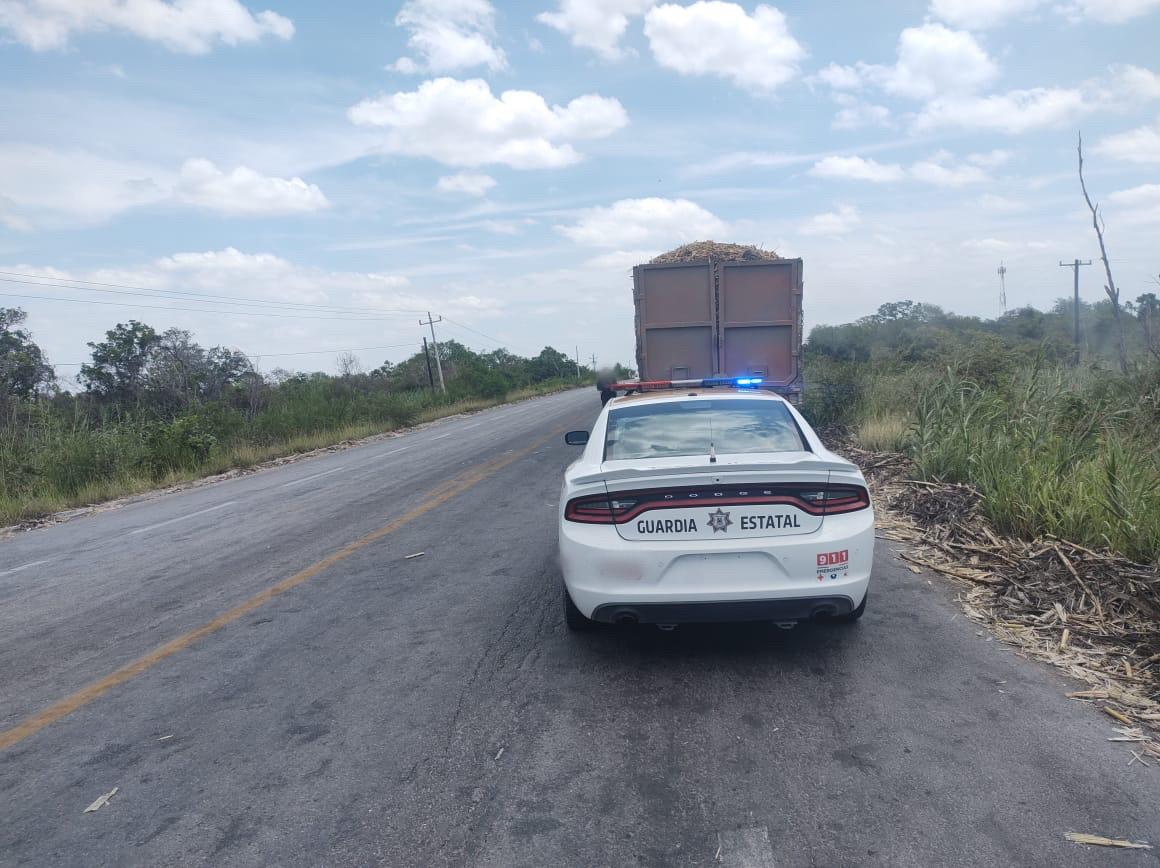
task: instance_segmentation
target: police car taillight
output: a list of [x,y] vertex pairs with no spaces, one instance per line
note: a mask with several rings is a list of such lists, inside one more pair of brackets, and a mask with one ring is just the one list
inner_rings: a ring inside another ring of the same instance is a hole
[[870,507],[870,500],[868,491],[864,487],[853,485],[828,485],[821,493],[821,499],[810,501],[822,505],[824,515],[829,515],[845,513],[861,510]]
[[592,495],[575,498],[569,501],[565,508],[565,519],[573,522],[597,524],[616,524],[619,518],[632,511],[637,504],[635,499],[602,495]]

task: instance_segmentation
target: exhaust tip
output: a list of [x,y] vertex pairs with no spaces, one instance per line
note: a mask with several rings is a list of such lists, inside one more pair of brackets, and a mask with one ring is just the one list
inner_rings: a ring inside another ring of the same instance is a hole
[[836,608],[830,604],[823,606],[819,606],[814,608],[811,614],[811,620],[824,620],[832,618],[836,615]]
[[614,623],[621,625],[634,625],[638,623],[638,616],[632,612],[619,612],[614,619]]

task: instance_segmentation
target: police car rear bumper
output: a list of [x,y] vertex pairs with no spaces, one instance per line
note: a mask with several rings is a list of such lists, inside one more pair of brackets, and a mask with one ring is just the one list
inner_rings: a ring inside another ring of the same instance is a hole
[[[818,532],[798,535],[704,541],[630,541],[620,538],[614,526],[560,522],[560,561],[565,584],[576,607],[587,617],[599,620],[616,620],[617,607],[634,609],[640,622],[671,623],[705,620],[806,620],[815,616],[816,607],[832,607],[837,617],[860,605],[868,589],[873,560],[874,534],[872,509],[826,518]],[[846,559],[838,566],[819,566],[820,562],[841,551]]]
[[755,621],[802,621],[838,617],[851,613],[857,607],[850,597],[829,595],[788,599],[726,601],[713,602],[621,603],[608,603],[595,607],[591,620],[607,623],[669,624]]

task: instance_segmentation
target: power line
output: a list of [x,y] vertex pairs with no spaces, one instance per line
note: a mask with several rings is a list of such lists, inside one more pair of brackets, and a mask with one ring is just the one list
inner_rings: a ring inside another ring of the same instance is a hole
[[319,321],[327,320],[352,322],[387,321],[388,317],[358,316],[320,316],[315,313],[277,313],[260,311],[228,310],[151,305],[136,303],[119,302],[34,295],[30,294],[0,293],[0,297],[9,297],[108,306],[202,313],[215,313],[227,315],[262,316],[266,317],[307,319]]
[[4,271],[0,271],[0,281],[27,285],[63,288],[81,291],[106,292],[121,294],[143,294],[149,297],[164,297],[175,296],[183,298],[212,300],[212,303],[244,304],[290,308],[316,309],[334,312],[411,314],[422,311],[418,309],[353,307],[257,298],[248,296],[224,295],[177,289],[152,288],[123,284],[108,283]]
[[503,347],[511,346],[517,349],[523,349],[527,352],[527,349],[508,341],[501,340],[476,329],[459,322],[448,317],[444,316],[446,321],[460,328],[485,338],[502,348]]
[[[241,353],[248,357],[260,359],[271,357],[278,357],[365,351],[409,347],[414,347],[413,341],[401,344],[346,348],[336,348],[287,352],[257,352]],[[49,364],[53,367],[78,367],[84,365],[91,362],[63,363],[55,362]]]

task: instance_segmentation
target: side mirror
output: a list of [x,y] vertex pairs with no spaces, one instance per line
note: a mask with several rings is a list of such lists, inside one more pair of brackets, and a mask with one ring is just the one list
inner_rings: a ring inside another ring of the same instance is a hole
[[572,446],[585,446],[589,441],[589,432],[584,430],[566,432],[565,437],[565,444]]

